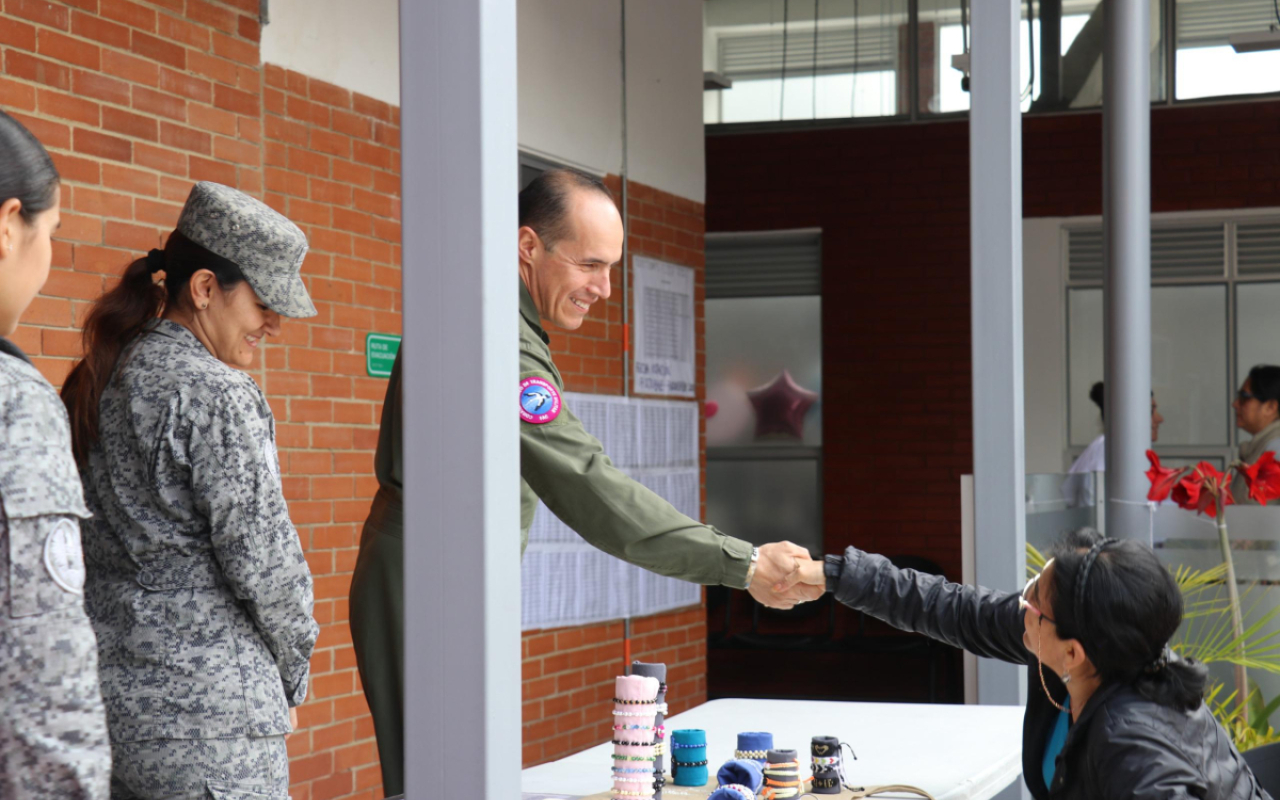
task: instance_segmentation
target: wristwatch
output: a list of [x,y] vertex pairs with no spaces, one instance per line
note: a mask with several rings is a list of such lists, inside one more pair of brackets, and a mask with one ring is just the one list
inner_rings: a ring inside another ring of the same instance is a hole
[[748,571],[743,589],[749,589],[754,578],[758,564],[760,552],[758,547],[753,547]]

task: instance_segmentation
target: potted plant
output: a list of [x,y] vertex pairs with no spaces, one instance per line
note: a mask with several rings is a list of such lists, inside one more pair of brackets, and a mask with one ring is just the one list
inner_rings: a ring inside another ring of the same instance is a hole
[[1266,452],[1252,465],[1234,461],[1224,473],[1208,462],[1202,461],[1193,467],[1179,468],[1164,468],[1156,453],[1148,449],[1147,454],[1152,468],[1146,473],[1151,483],[1148,500],[1161,503],[1170,497],[1179,507],[1215,518],[1227,586],[1235,655],[1231,660],[1234,665],[1236,690],[1234,694],[1246,724],[1250,722],[1249,697],[1245,647],[1246,633],[1224,508],[1236,502],[1229,487],[1237,473],[1244,477],[1252,499],[1262,504],[1280,496],[1280,466],[1271,452]]

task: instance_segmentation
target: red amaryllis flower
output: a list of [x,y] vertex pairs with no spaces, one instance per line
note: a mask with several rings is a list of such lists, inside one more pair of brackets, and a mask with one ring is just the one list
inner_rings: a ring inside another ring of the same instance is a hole
[[[1146,454],[1152,466],[1146,473],[1151,483],[1151,488],[1148,494],[1148,501],[1161,502],[1167,498],[1177,483],[1184,470],[1162,467],[1158,456],[1153,450],[1147,450]],[[1279,470],[1280,465],[1276,465]]]
[[1222,484],[1218,489],[1216,496],[1206,491],[1202,492],[1200,498],[1200,511],[1207,516],[1212,517],[1217,517],[1218,502],[1224,507],[1234,504],[1235,500],[1228,485]]
[[1273,451],[1267,451],[1252,465],[1241,466],[1240,471],[1244,476],[1249,487],[1249,497],[1262,505],[1280,496],[1280,463],[1276,463]]
[[1224,508],[1235,502],[1229,487],[1229,473],[1223,473],[1219,471],[1209,462],[1201,461],[1195,468],[1196,474],[1200,476],[1202,487],[1198,499],[1197,510],[1207,516],[1216,517],[1219,504]]
[[1171,492],[1172,500],[1181,508],[1194,511],[1199,509],[1201,492],[1203,488],[1202,479],[1197,473],[1192,474],[1178,481]]

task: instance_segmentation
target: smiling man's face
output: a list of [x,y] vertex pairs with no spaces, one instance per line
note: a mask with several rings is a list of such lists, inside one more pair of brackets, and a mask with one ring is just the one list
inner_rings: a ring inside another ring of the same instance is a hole
[[611,270],[621,261],[624,233],[621,217],[612,200],[598,192],[573,188],[567,198],[569,233],[550,247],[530,227],[521,228],[519,234],[522,275],[542,319],[566,330],[577,330],[594,304],[609,297],[611,293]]

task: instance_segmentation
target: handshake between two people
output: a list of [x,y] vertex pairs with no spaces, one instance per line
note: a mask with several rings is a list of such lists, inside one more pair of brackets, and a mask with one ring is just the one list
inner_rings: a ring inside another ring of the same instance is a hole
[[754,575],[748,590],[755,600],[768,607],[780,609],[789,609],[801,603],[819,599],[825,592],[825,578],[822,559],[813,560],[807,549],[790,542],[784,541],[764,545],[759,548],[759,557]]

